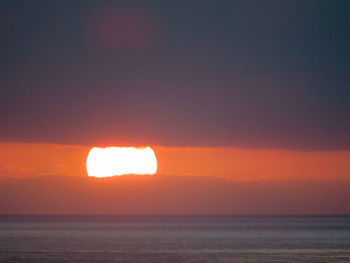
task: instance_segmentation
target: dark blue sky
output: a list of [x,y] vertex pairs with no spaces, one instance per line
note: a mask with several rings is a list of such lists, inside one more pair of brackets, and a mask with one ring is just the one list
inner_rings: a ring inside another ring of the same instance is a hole
[[350,149],[350,1],[150,1],[144,2],[82,1],[2,1],[0,5],[0,61],[0,140],[81,144],[102,143],[115,144],[152,144],[174,146],[229,146],[255,148],[308,149]]

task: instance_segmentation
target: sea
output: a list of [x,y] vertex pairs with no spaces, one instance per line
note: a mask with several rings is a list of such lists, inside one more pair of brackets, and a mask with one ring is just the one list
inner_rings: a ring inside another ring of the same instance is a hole
[[18,216],[2,215],[0,219],[0,263],[10,262],[41,263],[49,262],[62,263],[118,262],[123,263],[140,263],[147,262],[151,263],[182,262],[200,263],[213,262],[247,262],[251,263],[260,262],[279,262],[283,263],[294,262],[350,262],[350,216],[235,216],[223,215],[213,216],[185,215],[181,216],[143,215],[83,215]]

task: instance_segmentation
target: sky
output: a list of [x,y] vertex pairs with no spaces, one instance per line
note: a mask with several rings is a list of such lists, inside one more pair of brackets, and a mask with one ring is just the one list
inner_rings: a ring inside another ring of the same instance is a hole
[[[214,176],[233,181],[256,181],[276,179],[280,180],[312,179],[341,179],[350,178],[350,151],[329,151],[307,152],[279,150],[259,150],[243,149],[228,147],[224,148],[214,147],[209,148],[197,147],[169,147],[157,146],[153,148],[158,163],[157,174],[162,175],[191,176]],[[41,176],[70,176],[87,177],[86,160],[91,147],[87,146],[47,144],[27,143],[0,143],[0,176],[16,178],[27,178]]]
[[[350,1],[276,1],[82,1],[14,1],[0,2],[0,214],[19,213],[161,213],[310,214],[349,214],[350,156],[350,26]],[[86,176],[86,156],[93,146],[152,146],[159,162],[156,176],[114,178],[97,180]]]
[[73,1],[2,1],[0,10],[2,39],[0,46],[1,71],[0,76],[1,95],[0,100],[0,140],[12,142],[38,142],[68,144],[154,145],[188,147],[224,147],[228,146],[245,148],[313,150],[348,150],[350,146],[349,61],[349,1],[290,1]]

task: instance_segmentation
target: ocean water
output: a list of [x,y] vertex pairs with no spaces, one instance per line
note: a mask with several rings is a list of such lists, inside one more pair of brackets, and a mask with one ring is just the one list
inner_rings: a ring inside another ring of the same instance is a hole
[[344,262],[350,262],[350,216],[275,216],[124,216],[0,216],[0,262],[36,262],[40,263],[51,262],[59,263],[96,262],[118,262],[122,263],[133,262],[137,263],[146,262],[194,262],[198,263],[215,262]]

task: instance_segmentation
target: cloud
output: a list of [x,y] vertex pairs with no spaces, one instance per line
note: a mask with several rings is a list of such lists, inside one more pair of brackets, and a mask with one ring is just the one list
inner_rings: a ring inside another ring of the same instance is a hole
[[158,175],[156,176],[127,176],[101,179],[63,176],[47,176],[34,178],[18,179],[0,178],[0,214],[7,214],[345,214],[350,213],[349,205],[350,197],[349,189],[350,179],[324,180],[279,180],[240,182],[234,182],[210,176],[172,176]]

